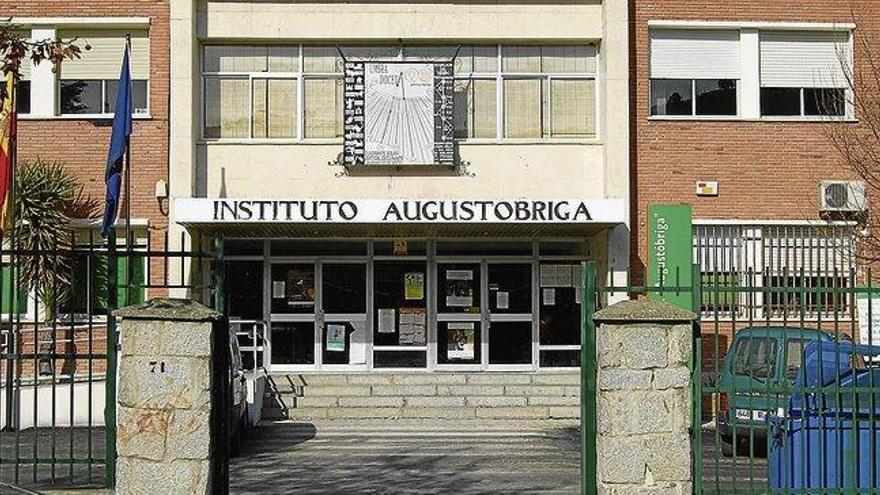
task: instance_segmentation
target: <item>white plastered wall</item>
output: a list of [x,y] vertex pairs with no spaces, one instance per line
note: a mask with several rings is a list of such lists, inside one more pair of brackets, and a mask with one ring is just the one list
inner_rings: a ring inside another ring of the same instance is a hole
[[[352,198],[522,198],[547,199],[567,197],[627,199],[629,190],[629,137],[628,4],[626,0],[563,2],[464,3],[447,1],[425,2],[274,2],[171,0],[172,106],[171,169],[171,199],[190,196]],[[486,41],[506,43],[551,42],[592,42],[600,46],[598,100],[598,139],[576,143],[461,144],[459,152],[468,165],[459,173],[345,175],[341,167],[328,165],[341,152],[341,144],[227,144],[199,142],[199,46],[202,41],[387,42],[400,39],[409,42],[445,43]],[[607,266],[620,267],[628,263],[628,227],[613,230]],[[179,238],[179,227],[174,226],[171,238]]]

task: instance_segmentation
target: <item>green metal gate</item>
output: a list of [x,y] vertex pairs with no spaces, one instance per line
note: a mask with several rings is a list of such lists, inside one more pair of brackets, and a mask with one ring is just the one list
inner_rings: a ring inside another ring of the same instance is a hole
[[[221,266],[217,252],[222,252],[222,241],[213,249],[206,240],[181,237],[177,246],[194,246],[189,249],[170,249],[168,235],[156,239],[148,229],[132,234],[131,243],[102,239],[95,230],[81,230],[54,250],[37,252],[17,249],[13,239],[0,248],[3,263],[0,296],[3,313],[0,344],[0,471],[0,486],[11,485],[30,489],[98,487],[115,487],[116,466],[116,377],[117,323],[112,313],[117,308],[142,302],[147,298],[167,297],[170,290],[221,308],[222,290],[214,290],[222,276],[212,275],[212,268]],[[69,283],[43,291],[20,284],[20,271],[31,262],[56,262],[63,257],[69,269]],[[35,296],[37,292],[47,294],[38,305]]]
[[[595,263],[585,263],[582,347],[582,457],[583,493],[595,493],[596,366],[595,327],[590,316],[612,296],[656,297],[665,292],[688,293],[700,318],[694,341],[692,429],[694,493],[878,493],[880,481],[880,289],[871,269],[860,271],[839,262],[844,257],[826,246],[814,250],[798,244],[801,268],[792,271],[794,257],[785,255],[778,244],[758,247],[778,261],[759,270],[743,269],[731,263],[724,269],[698,256],[691,280],[682,281],[675,276],[656,287],[615,286],[610,274],[598,275]],[[818,256],[822,263],[804,263],[804,258]]]

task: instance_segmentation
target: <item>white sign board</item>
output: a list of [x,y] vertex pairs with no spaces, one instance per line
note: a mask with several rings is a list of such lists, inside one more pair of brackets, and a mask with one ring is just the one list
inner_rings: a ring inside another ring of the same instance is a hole
[[541,200],[459,200],[455,199],[423,200],[376,199],[346,200],[279,199],[181,198],[174,201],[174,221],[184,224],[208,223],[245,224],[326,223],[519,223],[617,224],[626,222],[626,204],[625,200],[567,199]]

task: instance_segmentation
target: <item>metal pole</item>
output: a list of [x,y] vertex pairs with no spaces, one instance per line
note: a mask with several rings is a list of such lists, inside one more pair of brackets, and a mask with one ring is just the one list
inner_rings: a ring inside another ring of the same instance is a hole
[[[13,421],[14,417],[13,410],[18,407],[14,403],[15,396],[13,388],[14,372],[14,355],[17,349],[18,341],[14,315],[16,311],[17,295],[16,273],[15,232],[15,167],[17,159],[17,132],[10,126],[10,168],[9,172],[10,182],[8,213],[11,217],[10,222],[9,238],[11,254],[9,277],[10,282],[8,291],[10,304],[9,333],[7,341],[7,355],[5,399],[6,401],[4,429],[9,430],[13,429]],[[17,103],[15,95],[15,86],[10,96],[13,112],[15,112]],[[5,241],[6,237],[5,232],[0,242]]]
[[593,318],[597,297],[597,282],[596,265],[594,261],[588,261],[583,264],[583,274],[584,278],[581,282],[583,290],[581,324],[581,494],[597,494],[597,472],[596,468],[597,456],[596,440],[597,428],[597,380],[596,333]]
[[[131,205],[132,201],[131,190],[131,164],[130,141],[130,136],[126,136],[125,157],[126,209],[126,289],[125,293],[126,297],[126,305],[132,304],[132,289],[131,284],[133,271],[132,266],[132,244]],[[131,61],[130,53],[131,49],[131,34],[126,34],[126,47],[129,57],[129,72],[131,71],[130,67]],[[132,97],[130,87],[127,94],[130,101]],[[131,83],[131,79],[129,75],[129,84]]]
[[111,229],[108,239],[108,283],[106,344],[107,350],[106,357],[105,406],[104,415],[106,434],[105,466],[106,470],[106,487],[111,489],[115,488],[116,474],[116,381],[117,359],[117,342],[116,321],[113,313],[117,307],[118,301],[118,277],[115,229]]

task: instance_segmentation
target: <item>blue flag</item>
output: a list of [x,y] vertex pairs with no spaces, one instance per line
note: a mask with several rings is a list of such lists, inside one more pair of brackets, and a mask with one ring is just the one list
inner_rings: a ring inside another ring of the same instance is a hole
[[120,202],[122,175],[126,151],[132,131],[132,119],[133,111],[130,64],[129,58],[130,46],[127,42],[124,55],[116,100],[110,147],[106,168],[105,179],[106,185],[105,208],[101,230],[104,237],[108,236],[115,223]]

